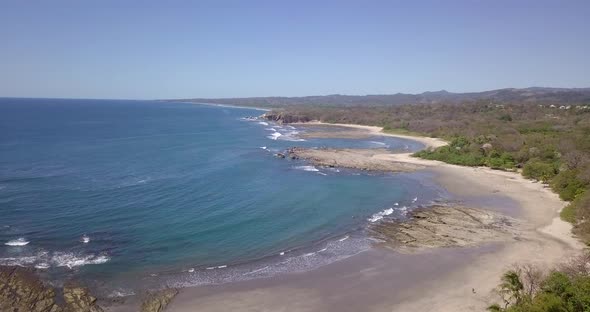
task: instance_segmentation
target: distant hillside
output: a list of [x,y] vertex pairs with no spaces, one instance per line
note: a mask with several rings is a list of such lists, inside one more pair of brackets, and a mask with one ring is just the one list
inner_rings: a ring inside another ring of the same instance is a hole
[[569,104],[585,104],[590,103],[590,88],[552,88],[533,87],[520,89],[511,88],[469,93],[454,93],[445,91],[427,92],[419,94],[406,94],[400,93],[388,95],[367,95],[363,96],[347,95],[336,95],[293,97],[263,97],[241,98],[229,98],[207,99],[203,98],[185,99],[171,99],[165,101],[181,101],[199,103],[226,104],[245,106],[272,107],[279,107],[295,105],[350,106],[384,106],[410,104],[460,103],[481,101],[497,103],[526,103]]

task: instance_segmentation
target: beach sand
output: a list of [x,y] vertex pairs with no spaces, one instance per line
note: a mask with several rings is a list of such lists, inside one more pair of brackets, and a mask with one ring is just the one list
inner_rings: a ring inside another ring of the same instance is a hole
[[[378,156],[393,161],[425,166],[439,184],[460,200],[478,204],[480,208],[492,209],[518,217],[524,221],[520,226],[524,234],[522,239],[501,243],[487,244],[479,247],[434,249],[414,254],[403,254],[383,248],[375,248],[344,260],[307,272],[281,275],[273,278],[183,289],[167,310],[179,312],[198,311],[481,311],[499,299],[493,290],[498,285],[501,274],[515,263],[531,263],[544,267],[549,267],[564,260],[580,251],[584,246],[571,235],[571,225],[559,219],[558,214],[566,203],[544,185],[527,180],[518,174],[482,168],[464,167],[415,158],[408,154],[384,154]],[[437,147],[447,143],[439,139],[382,134],[380,128],[354,125],[337,125],[345,127],[352,127],[378,134],[417,140],[429,147]]]

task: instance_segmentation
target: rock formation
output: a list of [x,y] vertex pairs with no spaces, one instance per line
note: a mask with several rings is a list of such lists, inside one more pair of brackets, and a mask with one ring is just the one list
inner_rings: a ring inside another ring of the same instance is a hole
[[154,292],[148,292],[145,298],[142,303],[140,312],[159,312],[163,311],[166,307],[178,293],[178,290],[174,288],[169,288],[160,291]]
[[0,311],[5,312],[100,312],[104,311],[96,304],[96,299],[89,294],[87,289],[73,284],[64,287],[63,292],[63,300],[64,304],[58,304],[56,300],[56,292],[54,288],[43,283],[35,273],[34,269],[26,268],[15,266],[0,266]]

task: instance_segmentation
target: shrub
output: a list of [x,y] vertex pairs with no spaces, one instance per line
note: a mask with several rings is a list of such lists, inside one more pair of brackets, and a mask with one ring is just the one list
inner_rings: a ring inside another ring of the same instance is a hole
[[557,174],[556,169],[554,165],[549,163],[542,162],[538,160],[531,160],[524,165],[522,174],[528,178],[540,180],[547,182]]
[[559,194],[561,199],[568,201],[572,201],[584,191],[586,185],[582,181],[577,178],[577,170],[567,170],[562,171],[553,178],[551,182],[551,186],[555,192]]

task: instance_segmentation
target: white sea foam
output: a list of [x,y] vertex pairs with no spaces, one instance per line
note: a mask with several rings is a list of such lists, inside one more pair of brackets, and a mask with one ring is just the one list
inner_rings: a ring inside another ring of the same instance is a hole
[[275,132],[273,133],[269,136],[268,137],[269,139],[276,140],[281,136],[282,136],[282,134],[278,132]]
[[265,146],[261,146],[260,149],[267,150],[267,147]]
[[262,125],[266,126],[270,125],[266,122],[262,122],[264,121],[260,122],[257,122]]
[[205,269],[210,270],[212,270],[216,268],[214,267],[208,267]]
[[415,197],[412,201],[412,203],[415,203],[418,199],[418,197]]
[[282,256],[285,255],[285,252],[280,252],[281,257]]
[[348,239],[350,237],[348,235],[338,240],[340,242],[342,242]]
[[399,203],[395,202],[397,203],[394,203],[394,206],[399,206]]
[[370,141],[370,143],[371,143],[382,146],[387,146],[387,144],[382,142],[374,141]]
[[67,267],[71,269],[75,267],[82,266],[90,264],[102,264],[107,262],[111,259],[105,255],[100,255],[96,256],[92,254],[88,255],[77,255],[73,253],[67,252],[55,252],[51,259],[52,264],[58,267]]
[[276,129],[271,127],[272,128],[265,128],[265,130],[276,132],[277,130]]
[[327,250],[327,247],[326,247],[322,249],[317,252],[322,252]]
[[48,263],[42,262],[41,263],[37,263],[34,267],[38,269],[46,269],[50,268],[50,265]]
[[367,220],[371,222],[376,222],[384,218],[384,217],[393,213],[393,209],[391,207],[380,212],[374,214]]
[[218,270],[219,269],[227,268],[227,265],[220,265],[222,266],[217,266]]
[[115,290],[108,295],[107,296],[108,298],[125,297],[135,295],[135,292],[131,290],[127,290],[119,289],[120,290]]
[[399,210],[401,214],[405,216],[406,214],[407,216],[407,208],[408,207],[404,206],[399,209]]
[[29,240],[28,242],[25,238],[17,238],[19,239],[11,240],[5,243],[5,245],[10,246],[24,246],[28,244],[29,244]]
[[23,266],[30,265],[36,262],[39,259],[35,256],[28,256],[24,257],[18,257],[0,258],[0,265],[17,266]]
[[303,255],[303,257],[307,257],[315,255],[315,252],[309,252],[311,253],[307,253]]
[[192,268],[188,269],[189,274],[190,273],[192,273],[196,270],[193,268]]
[[320,172],[318,171],[317,173],[324,176],[327,176],[327,174],[322,172]]
[[295,169],[306,171],[313,172],[319,172],[319,170],[315,167],[310,165],[306,165],[304,166],[296,166]]
[[90,242],[90,237],[86,235],[84,235],[81,237],[81,241],[86,244]]

